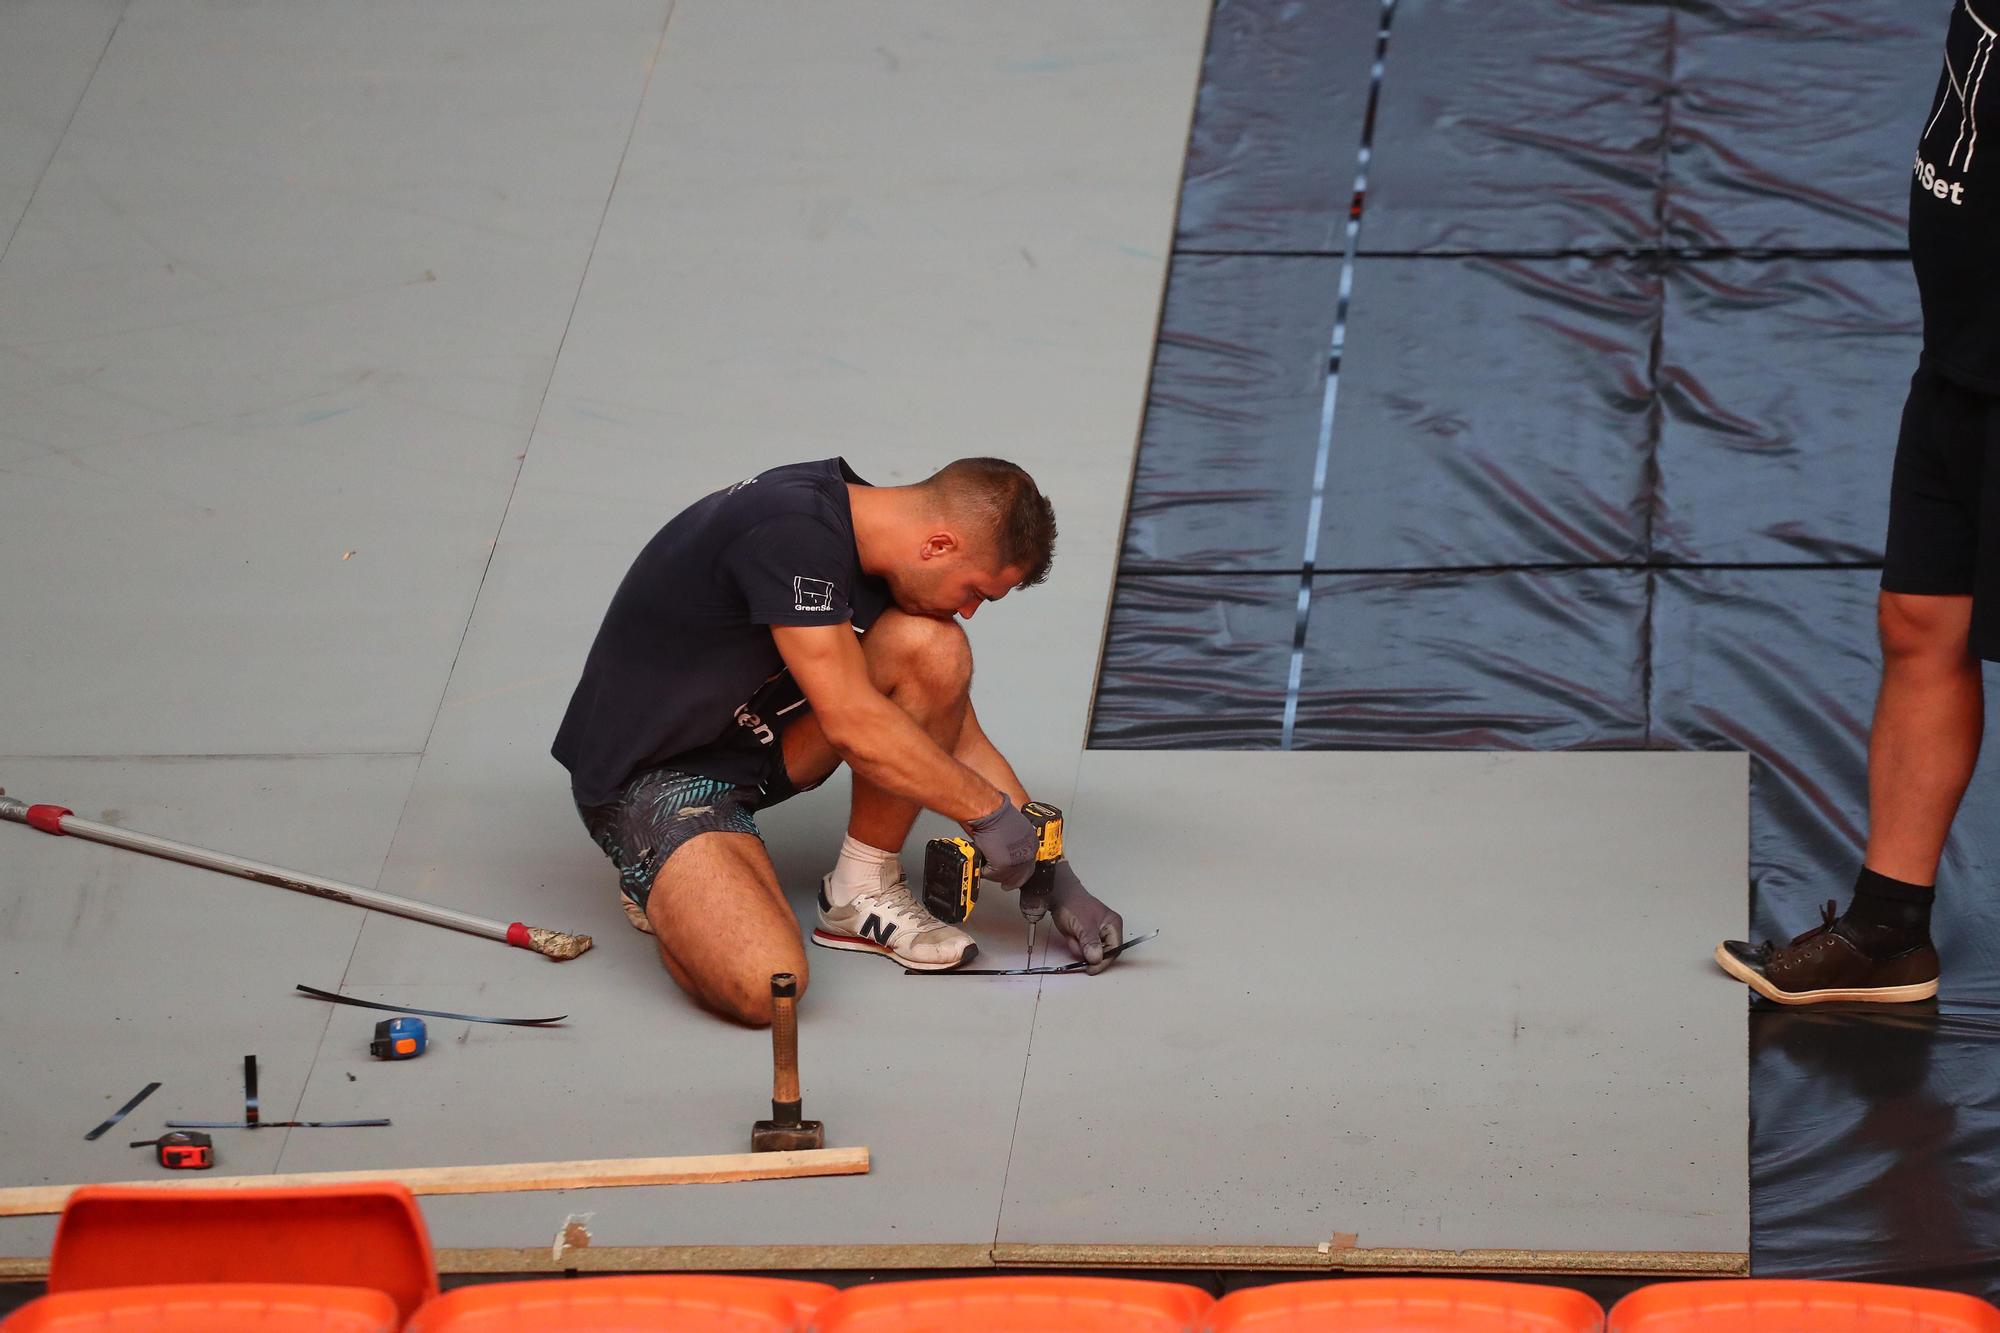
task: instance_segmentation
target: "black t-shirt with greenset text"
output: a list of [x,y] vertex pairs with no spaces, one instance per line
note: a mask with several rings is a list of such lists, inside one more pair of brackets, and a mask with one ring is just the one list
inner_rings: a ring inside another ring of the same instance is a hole
[[2000,42],[2000,0],[1955,0],[1947,32],[1944,68],[1919,141],[1914,167],[1909,226],[1911,253],[1923,311],[1925,364],[1952,381],[1978,392],[2000,394],[2000,70],[1992,69]]
[[580,806],[606,804],[633,775],[652,768],[674,768],[741,785],[755,785],[767,770],[777,731],[750,706],[787,675],[769,627],[850,623],[865,631],[891,602],[887,584],[861,571],[846,484],[867,485],[840,458],[777,467],[705,497],[670,520],[640,552],[611,601],[551,750],[571,773],[573,795]]

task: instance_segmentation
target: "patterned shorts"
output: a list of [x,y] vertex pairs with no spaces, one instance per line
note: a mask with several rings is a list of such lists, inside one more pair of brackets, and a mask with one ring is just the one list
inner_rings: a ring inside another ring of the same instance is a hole
[[799,793],[784,772],[782,758],[773,753],[773,773],[760,789],[666,768],[644,771],[629,780],[610,803],[577,807],[588,833],[618,869],[621,892],[643,913],[657,875],[670,856],[694,837],[711,832],[741,833],[762,838],[752,814]]
[[662,769],[643,772],[628,782],[611,803],[577,808],[590,835],[616,866],[623,895],[643,912],[658,872],[674,851],[699,834],[721,831],[761,836],[752,816],[758,796],[757,790],[697,775]]

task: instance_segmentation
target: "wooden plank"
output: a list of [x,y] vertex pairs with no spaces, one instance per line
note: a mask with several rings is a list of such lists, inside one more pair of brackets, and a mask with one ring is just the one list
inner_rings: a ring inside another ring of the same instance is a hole
[[599,1246],[568,1248],[556,1260],[547,1244],[529,1248],[439,1248],[434,1255],[440,1275],[678,1272],[776,1272],[821,1271],[878,1272],[901,1270],[973,1271],[993,1269],[992,1242],[970,1243]]
[[1606,1276],[1742,1276],[1748,1273],[1748,1255],[1741,1252],[1674,1251],[1662,1252],[1530,1250],[1446,1250],[1391,1248],[1192,1245],[1040,1244],[1000,1243],[992,1248],[996,1267],[1235,1269],[1255,1270],[1320,1269],[1335,1272],[1378,1272]]
[[[389,1180],[402,1184],[419,1196],[659,1185],[715,1183],[868,1173],[871,1161],[866,1147],[786,1152],[500,1164],[494,1165],[313,1172],[265,1175],[155,1179],[111,1183],[121,1186],[160,1189],[246,1189],[283,1188]],[[58,1213],[77,1185],[0,1188],[0,1217]]]
[[[1737,1252],[1464,1251],[1211,1245],[1159,1246],[976,1244],[582,1246],[553,1259],[547,1245],[523,1248],[443,1248],[435,1252],[440,1275],[511,1275],[543,1273],[890,1271],[900,1270],[979,1271],[1052,1267],[1127,1272],[1139,1270],[1378,1272],[1472,1275],[1529,1275],[1549,1277],[1740,1277],[1748,1275],[1748,1255]],[[34,1281],[46,1277],[46,1258],[0,1259],[0,1282]]]

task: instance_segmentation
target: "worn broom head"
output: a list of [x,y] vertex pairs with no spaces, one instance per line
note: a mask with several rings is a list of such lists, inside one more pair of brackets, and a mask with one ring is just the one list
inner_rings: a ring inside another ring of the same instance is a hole
[[561,961],[572,959],[589,950],[593,943],[592,937],[586,934],[570,934],[545,928],[528,927],[528,947],[554,960]]

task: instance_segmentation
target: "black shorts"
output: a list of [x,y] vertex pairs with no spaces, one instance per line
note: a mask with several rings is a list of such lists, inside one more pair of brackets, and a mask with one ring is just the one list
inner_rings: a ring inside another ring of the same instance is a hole
[[1970,638],[1972,650],[1983,659],[2000,660],[2000,462],[1991,462],[2000,448],[2000,397],[1970,391],[1924,366],[1914,375],[1903,415],[1894,466],[1882,588],[1893,593],[1928,595],[1969,595],[1974,598]]

